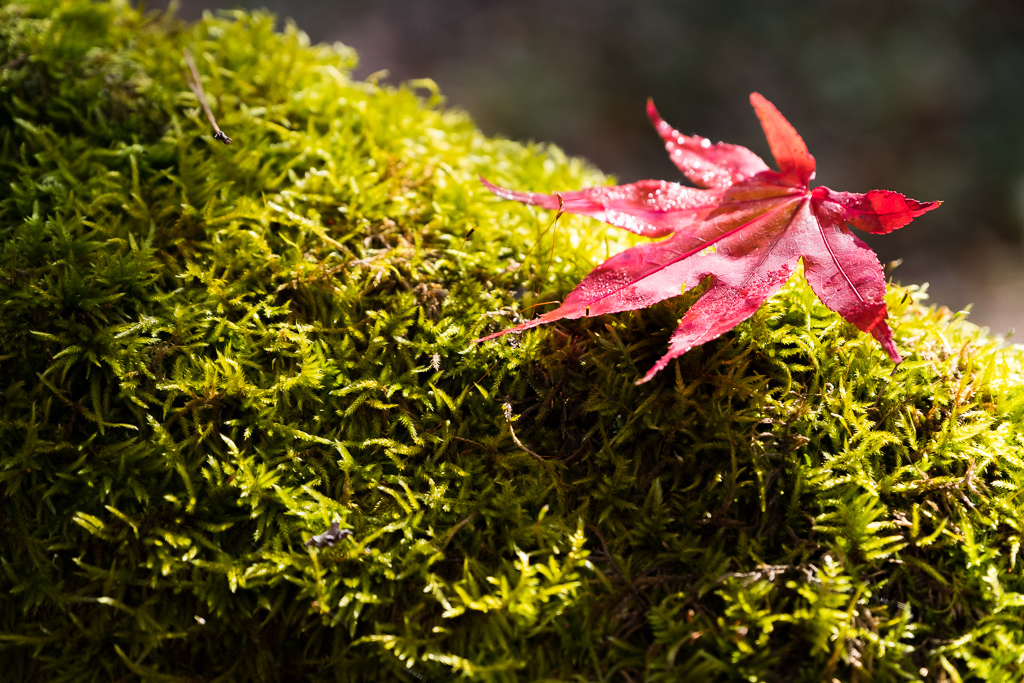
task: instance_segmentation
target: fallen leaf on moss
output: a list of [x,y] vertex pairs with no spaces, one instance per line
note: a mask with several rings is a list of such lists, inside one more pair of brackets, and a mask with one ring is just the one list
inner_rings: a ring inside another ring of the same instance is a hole
[[806,280],[823,303],[860,329],[873,335],[896,364],[901,361],[888,325],[883,270],[874,252],[848,229],[847,223],[866,232],[883,234],[905,226],[915,218],[937,207],[941,202],[919,202],[892,191],[875,190],[862,194],[838,192],[822,186],[809,188],[817,167],[800,135],[767,99],[755,92],[749,97],[762,125],[779,170],[771,170],[756,154],[744,147],[683,135],[663,121],[650,101],[647,112],[674,162],[699,189],[659,180],[648,180],[626,185],[547,194],[514,191],[481,181],[498,196],[550,209],[590,216],[646,237],[667,239],[630,248],[599,265],[571,292],[560,306],[542,316],[477,341],[559,320],[639,309],[681,294],[710,279],[707,290],[682,317],[665,353],[638,383],[646,382],[673,358],[728,331],[747,318],[788,279],[802,257]]

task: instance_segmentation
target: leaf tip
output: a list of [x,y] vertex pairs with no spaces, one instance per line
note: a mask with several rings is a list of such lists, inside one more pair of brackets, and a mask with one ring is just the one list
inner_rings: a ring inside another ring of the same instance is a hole
[[480,175],[479,178],[484,187],[497,196],[505,199],[524,202],[528,201],[521,196],[525,193],[519,193],[494,184],[482,175]]
[[793,126],[769,100],[756,91],[750,94],[750,101],[760,121],[772,152],[780,171],[787,176],[793,177],[806,186],[815,175],[816,165],[814,158],[809,152],[804,141]]
[[663,120],[656,108],[652,98],[648,97],[646,105],[646,112],[649,119],[656,128],[663,122]]

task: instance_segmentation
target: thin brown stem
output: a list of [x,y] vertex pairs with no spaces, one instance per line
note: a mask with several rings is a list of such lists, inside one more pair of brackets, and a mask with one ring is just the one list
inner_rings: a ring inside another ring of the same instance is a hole
[[557,234],[557,227],[559,218],[563,215],[563,202],[561,194],[554,193],[558,200],[558,210],[549,228],[553,228],[550,253],[548,262],[542,274],[535,293],[535,298],[539,298],[542,289],[551,266],[553,259]]
[[510,420],[507,424],[509,428],[511,436],[516,445],[528,454],[540,460],[545,460],[545,458],[526,447],[519,439],[515,433]]
[[198,99],[214,131],[214,139],[219,140],[225,144],[229,144],[233,141],[219,128],[210,108],[201,83],[197,67],[189,50],[185,47],[183,51],[185,59],[190,71],[186,78],[187,83],[192,91]]
[[476,514],[475,510],[468,516],[454,526],[445,538],[441,545],[442,548],[446,547],[447,545],[458,531],[473,519]]

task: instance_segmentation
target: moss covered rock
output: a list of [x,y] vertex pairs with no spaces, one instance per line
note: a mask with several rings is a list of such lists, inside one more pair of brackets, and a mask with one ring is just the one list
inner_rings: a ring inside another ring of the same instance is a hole
[[[293,27],[276,33],[272,17],[237,13],[187,26],[167,15],[138,13],[125,2],[39,0],[0,3],[0,657],[9,680],[678,680],[1021,680],[1024,657],[1024,581],[1017,565],[1022,513],[1023,351],[988,338],[961,317],[924,306],[917,288],[890,290],[897,344],[909,359],[895,369],[875,343],[820,305],[798,275],[746,324],[678,360],[643,387],[633,382],[656,359],[690,298],[638,312],[572,322],[481,345],[470,343],[561,297],[594,265],[628,244],[620,230],[499,200],[479,185],[478,174],[510,187],[552,191],[608,182],[599,172],[548,147],[486,138],[427,81],[395,88],[351,79],[355,56],[343,46],[313,46]],[[234,144],[219,144],[187,84],[183,47],[194,53],[213,113]]]

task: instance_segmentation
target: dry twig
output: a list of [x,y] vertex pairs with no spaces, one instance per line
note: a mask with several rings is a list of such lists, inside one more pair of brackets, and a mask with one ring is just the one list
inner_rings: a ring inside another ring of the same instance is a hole
[[207,101],[200,79],[197,67],[189,50],[185,47],[183,51],[185,59],[191,73],[185,77],[190,88],[198,99],[210,123],[214,130],[214,139],[218,140],[226,144],[230,144],[233,140],[225,134],[218,126]]

